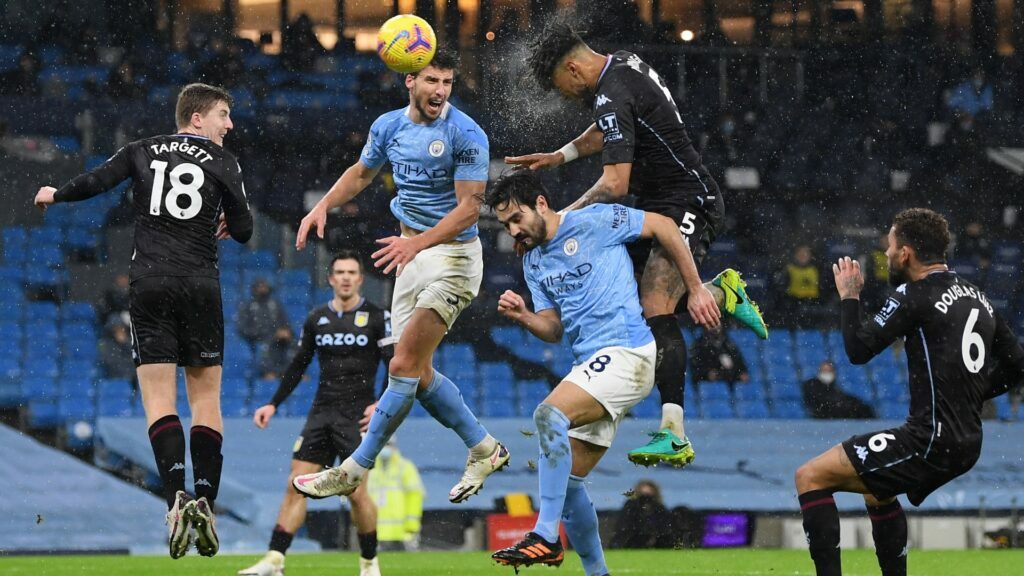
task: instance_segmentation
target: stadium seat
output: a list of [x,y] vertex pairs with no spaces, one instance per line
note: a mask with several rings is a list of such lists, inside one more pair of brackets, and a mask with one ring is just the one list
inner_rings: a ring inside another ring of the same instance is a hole
[[121,379],[101,379],[96,383],[97,393],[100,400],[120,398],[129,399],[134,394],[133,385],[129,380]]
[[81,322],[93,324],[97,321],[96,313],[92,304],[88,302],[66,302],[61,305],[59,314],[62,322]]
[[234,396],[224,396],[221,401],[222,413],[224,417],[238,417],[243,418],[252,416],[248,403],[246,398]]
[[26,426],[31,429],[47,429],[56,427],[60,422],[56,400],[52,399],[30,399],[24,414],[25,422]]
[[58,419],[62,422],[71,421],[86,421],[91,422],[95,420],[97,411],[95,402],[92,398],[77,396],[70,397],[62,397],[58,399],[57,404]]
[[735,412],[732,404],[729,400],[721,399],[702,399],[700,410],[702,418],[709,419],[724,419],[735,418]]
[[18,379],[5,377],[0,377],[0,408],[14,408],[24,403],[24,397],[21,384]]
[[908,414],[908,406],[905,402],[881,400],[878,404],[876,410],[877,416],[882,419],[903,420],[907,418]]
[[697,387],[700,397],[700,401],[702,404],[707,401],[716,401],[718,400],[731,401],[732,396],[732,392],[729,384],[725,382],[715,381],[700,382]]
[[659,419],[661,416],[661,407],[660,396],[656,391],[651,393],[639,403],[633,407],[630,413],[634,418],[645,419]]
[[1008,394],[1003,394],[993,399],[995,404],[998,418],[1003,421],[1010,422],[1018,420],[1018,414],[1014,414]]
[[135,411],[132,400],[130,396],[105,396],[101,394],[97,401],[97,412],[100,417],[129,417],[133,416]]
[[769,417],[769,412],[767,404],[764,400],[740,400],[736,406],[736,413],[739,418],[748,419],[765,419]]
[[510,399],[507,400],[498,398],[493,399],[489,398],[485,398],[482,404],[482,408],[481,412],[484,417],[499,418],[511,418],[517,416],[516,403]]
[[[76,368],[73,364],[62,376],[59,381],[60,394],[62,398],[84,398],[92,401],[97,395],[97,390],[93,380],[93,375],[87,371],[85,366]],[[95,368],[89,365],[91,372],[96,372]]]
[[794,374],[787,379],[770,380],[768,385],[769,395],[771,399],[778,400],[793,400],[802,398],[802,391],[799,383],[796,379]]
[[745,383],[741,382],[736,383],[733,389],[736,400],[742,402],[758,401],[763,403],[767,395],[763,385],[760,380],[753,379]]
[[482,379],[483,387],[483,397],[486,402],[499,401],[509,404],[514,404],[514,400],[516,396],[517,383],[514,381],[499,381],[486,378]]
[[46,321],[56,323],[59,316],[59,309],[57,305],[51,302],[31,302],[26,305],[25,312],[25,318],[27,322]]
[[806,412],[801,400],[791,399],[774,400],[769,407],[772,418],[779,419],[802,419],[806,417]]

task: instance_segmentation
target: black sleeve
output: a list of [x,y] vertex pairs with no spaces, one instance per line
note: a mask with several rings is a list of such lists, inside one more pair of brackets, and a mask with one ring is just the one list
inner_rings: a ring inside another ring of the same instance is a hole
[[225,191],[223,195],[223,210],[229,234],[236,241],[244,244],[251,238],[253,231],[253,220],[246,197],[240,165],[231,159],[225,161],[226,165],[224,182],[225,186]]
[[862,322],[860,301],[856,299],[843,299],[841,305],[842,328],[845,350],[852,364],[865,364],[895,341],[898,337],[906,335],[913,322],[913,316],[909,300],[904,293],[894,292],[874,316]]
[[993,339],[993,356],[995,360],[995,365],[990,375],[990,386],[985,395],[986,399],[994,398],[1024,383],[1024,352],[1017,338],[1002,318],[997,314],[995,314],[996,328]]
[[388,371],[390,362],[394,355],[394,341],[391,330],[391,319],[390,312],[385,310],[380,313],[377,328],[377,333],[378,337],[377,344],[380,349],[381,361],[384,365],[385,370],[381,387],[382,392],[388,387]]
[[625,82],[606,82],[607,88],[603,89],[596,100],[601,104],[595,108],[595,122],[603,134],[602,164],[634,163],[635,121],[634,99]]
[[57,190],[54,195],[54,202],[75,202],[91,198],[109,190],[121,182],[130,177],[132,168],[128,145],[122,148],[104,163],[92,170],[76,177]]
[[278,388],[270,402],[276,407],[283,403],[299,384],[305,371],[313,359],[316,351],[315,340],[315,325],[311,315],[304,324],[300,341],[299,347],[285,371]]

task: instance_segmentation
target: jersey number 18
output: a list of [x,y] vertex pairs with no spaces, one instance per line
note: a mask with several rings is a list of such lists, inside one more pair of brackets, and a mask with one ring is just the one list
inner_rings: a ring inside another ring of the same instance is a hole
[[[164,201],[165,208],[170,215],[180,220],[187,220],[196,216],[202,208],[202,197],[199,191],[204,182],[205,176],[203,171],[199,166],[189,163],[182,163],[170,171],[171,187]],[[161,212],[161,200],[168,163],[164,161],[153,160],[150,167],[154,170],[154,179],[149,208],[149,213],[154,216],[159,216]],[[186,196],[189,200],[188,208],[181,208],[179,204],[179,196]],[[190,178],[187,183],[180,178],[187,174]]]

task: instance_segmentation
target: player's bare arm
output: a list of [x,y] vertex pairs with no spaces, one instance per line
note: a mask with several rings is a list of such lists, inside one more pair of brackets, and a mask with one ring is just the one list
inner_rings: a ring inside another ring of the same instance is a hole
[[629,180],[632,167],[632,163],[621,163],[617,164],[606,164],[601,177],[593,186],[578,199],[567,207],[563,211],[575,210],[596,203],[614,203],[628,194]]
[[372,254],[375,268],[385,267],[383,271],[386,275],[395,269],[399,276],[403,267],[414,259],[419,252],[428,248],[454,240],[462,232],[477,222],[487,182],[463,180],[456,180],[454,184],[457,206],[430,229],[411,237],[391,236],[376,241],[384,246]]
[[521,166],[533,170],[556,167],[581,157],[589,156],[601,151],[603,147],[603,134],[594,122],[581,135],[557,151],[549,153],[537,153],[505,158],[507,164]]
[[498,307],[498,312],[504,316],[520,324],[538,338],[547,342],[556,343],[561,341],[564,329],[558,313],[553,309],[546,309],[536,313],[529,311],[523,298],[519,294],[507,289],[499,298]]
[[332,209],[343,205],[353,199],[369,185],[379,172],[380,168],[370,168],[358,160],[344,172],[327,193],[307,215],[301,221],[296,240],[296,249],[301,250],[305,248],[310,230],[315,227],[318,238],[323,239],[326,225],[327,212]]
[[833,269],[837,290],[841,299],[858,299],[861,291],[864,285],[864,279],[860,269],[859,262],[848,257],[843,257],[838,260],[836,264],[833,264]]
[[717,328],[720,323],[720,311],[714,297],[701,280],[691,253],[678,228],[670,218],[651,212],[646,212],[640,238],[654,238],[676,266],[689,295],[687,305],[688,311],[694,321],[707,328]]

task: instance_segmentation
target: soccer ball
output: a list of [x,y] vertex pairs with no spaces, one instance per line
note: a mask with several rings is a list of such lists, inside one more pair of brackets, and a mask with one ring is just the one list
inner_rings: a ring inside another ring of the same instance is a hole
[[388,68],[398,73],[414,73],[423,69],[431,62],[436,50],[436,36],[430,24],[420,17],[409,14],[393,16],[381,26],[378,33],[377,52]]

